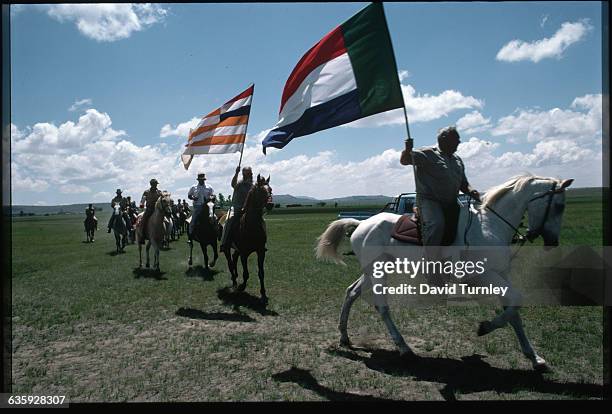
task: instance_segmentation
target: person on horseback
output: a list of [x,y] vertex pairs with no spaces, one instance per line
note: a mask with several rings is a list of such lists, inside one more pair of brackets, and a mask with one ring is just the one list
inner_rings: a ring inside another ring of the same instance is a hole
[[[122,192],[121,188],[116,190],[116,195],[111,201],[111,209],[115,209],[115,205],[119,204],[123,217],[127,225],[129,224],[129,220],[127,216],[127,208],[128,204],[127,199],[122,196]],[[108,233],[110,233],[116,216],[112,213],[108,223]]]
[[422,231],[423,244],[430,246],[448,246],[454,242],[456,234],[459,215],[459,206],[457,200],[457,196],[460,191],[480,201],[480,194],[470,186],[465,175],[465,168],[462,160],[456,153],[461,138],[455,127],[451,126],[439,130],[437,138],[438,147],[425,147],[418,150],[413,150],[413,140],[409,138],[405,140],[405,148],[401,155],[400,161],[401,165],[414,165],[415,174],[416,200]]
[[188,193],[188,198],[193,201],[193,213],[191,222],[188,231],[191,238],[199,216],[204,205],[210,201],[214,201],[215,197],[213,188],[205,183],[206,177],[204,173],[198,173],[197,178],[198,184],[191,187]]
[[85,222],[87,222],[88,219],[92,219],[93,220],[95,225],[95,229],[98,230],[98,221],[95,215],[95,209],[91,203],[90,203],[85,211],[86,218]]
[[146,226],[148,218],[152,215],[155,209],[155,205],[158,199],[162,194],[161,190],[157,189],[158,181],[154,178],[150,180],[150,188],[144,191],[141,199],[140,206],[141,209],[145,208],[144,213],[142,220],[142,229],[144,237],[143,238],[143,243],[146,236]]
[[239,223],[242,215],[242,209],[248,193],[254,187],[252,168],[248,166],[242,169],[242,179],[238,182],[238,175],[240,171],[240,167],[236,168],[235,173],[230,184],[234,190],[234,193],[232,199],[232,214],[227,216],[228,218],[223,229],[222,243],[220,248],[223,252],[226,247],[227,239],[232,230],[235,223]]

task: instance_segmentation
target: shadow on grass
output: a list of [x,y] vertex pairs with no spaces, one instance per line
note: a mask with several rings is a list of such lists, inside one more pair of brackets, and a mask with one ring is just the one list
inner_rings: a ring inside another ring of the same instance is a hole
[[263,316],[278,316],[278,313],[267,309],[267,305],[263,303],[260,298],[252,295],[244,291],[237,291],[230,287],[225,287],[217,290],[217,297],[227,306],[232,306],[234,310],[239,312],[240,307],[245,307],[254,311]]
[[218,320],[234,322],[256,322],[256,320],[245,314],[241,313],[234,313],[212,312],[204,312],[196,309],[188,308],[181,308],[176,311],[177,316],[185,317],[193,319],[210,320]]
[[395,401],[388,399],[380,398],[366,395],[362,395],[344,392],[335,391],[318,383],[318,382],[308,370],[301,369],[296,367],[293,367],[286,371],[272,375],[272,379],[279,382],[295,383],[308,390],[312,391],[321,396],[331,401],[351,401],[374,402],[378,402]]
[[187,277],[198,277],[205,281],[213,281],[216,274],[220,273],[220,271],[215,269],[209,268],[205,268],[201,265],[197,265],[189,268],[184,272]]
[[[549,394],[566,395],[582,398],[602,398],[604,393],[604,387],[598,384],[561,382],[546,379],[543,374],[534,370],[506,369],[493,367],[483,360],[484,356],[476,354],[464,357],[460,360],[441,357],[422,357],[414,354],[408,357],[400,357],[398,351],[352,347],[352,350],[330,347],[327,352],[333,355],[364,363],[366,367],[382,373],[395,376],[408,377],[415,381],[420,381],[444,383],[444,387],[440,392],[443,398],[447,400],[455,400],[455,392],[466,394],[487,391],[513,394],[520,390]],[[362,351],[370,353],[368,357],[357,354],[353,351]]]
[[105,253],[109,256],[113,256],[112,257],[124,254],[127,252],[125,250],[118,252],[115,250],[114,250],[110,252]]
[[162,272],[149,268],[140,268],[138,267],[133,270],[134,277],[135,279],[144,278],[158,280],[169,280],[163,276],[167,272]]

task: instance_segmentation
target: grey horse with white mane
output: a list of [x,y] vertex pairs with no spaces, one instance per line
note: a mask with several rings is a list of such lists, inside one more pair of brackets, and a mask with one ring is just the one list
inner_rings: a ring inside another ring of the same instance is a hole
[[[466,229],[466,221],[472,221],[465,231],[458,231],[454,246],[463,246],[466,242],[471,246],[510,246],[516,229],[527,211],[529,223],[528,239],[532,240],[540,236],[548,247],[558,245],[565,200],[565,190],[574,181],[538,177],[531,175],[521,175],[487,191],[479,210],[460,215],[458,229]],[[343,219],[332,222],[318,240],[315,257],[344,264],[337,251],[339,244],[349,231],[354,230],[350,238],[351,245],[363,269],[367,269],[372,262],[388,256],[404,244],[390,237],[393,227],[401,216],[389,213],[380,213],[361,222],[353,219]],[[512,304],[520,302],[521,293],[511,286],[504,271],[508,269],[511,258],[507,255],[505,263],[499,263],[492,267],[487,267],[486,276],[488,281],[498,286],[507,287],[507,294],[500,299],[504,305],[504,311],[490,321],[480,323],[478,334],[483,335],[510,324],[518,338],[522,351],[536,369],[548,369],[545,360],[536,353],[526,335],[519,313],[519,307]],[[373,282],[372,275],[365,272],[347,288],[345,300],[341,311],[339,327],[342,345],[350,344],[347,329],[349,314],[352,304],[362,293],[362,287]],[[375,305],[401,355],[413,354],[393,322],[384,295],[375,295]]]

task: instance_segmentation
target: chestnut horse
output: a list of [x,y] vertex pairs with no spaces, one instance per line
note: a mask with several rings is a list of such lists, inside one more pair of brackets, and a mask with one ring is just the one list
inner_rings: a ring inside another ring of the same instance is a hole
[[[227,246],[224,252],[231,275],[233,287],[242,292],[245,288],[249,277],[248,266],[248,258],[251,253],[256,252],[258,259],[258,273],[260,285],[261,300],[265,305],[268,301],[264,283],[264,263],[266,251],[265,245],[267,240],[266,227],[263,217],[264,209],[270,210],[273,206],[272,195],[272,189],[269,185],[270,177],[265,179],[258,174],[256,183],[247,195],[239,222],[234,222],[228,236]],[[243,281],[238,287],[237,282],[237,259],[240,255],[243,271]],[[235,251],[231,253],[232,247]]]

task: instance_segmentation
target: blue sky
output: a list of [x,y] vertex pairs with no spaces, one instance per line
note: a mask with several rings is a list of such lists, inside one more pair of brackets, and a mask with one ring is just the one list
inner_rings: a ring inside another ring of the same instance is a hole
[[[36,5],[11,6],[13,204],[59,204],[109,201],[117,187],[138,198],[153,176],[178,199],[184,197],[199,170],[205,171],[214,190],[226,194],[239,155],[197,156],[188,172],[184,170],[178,158],[190,124],[255,82],[255,90],[244,162],[253,166],[256,173],[271,174],[274,193],[322,197],[374,194],[392,195],[415,188],[411,169],[398,164],[405,134],[401,109],[294,140],[282,150],[271,150],[263,157],[260,143],[267,130],[276,124],[283,84],[300,57],[322,37],[369,3],[277,4]],[[520,172],[576,179],[576,186],[601,186],[601,4],[597,2],[503,3],[384,3],[412,131],[417,146],[434,144],[437,129],[456,123],[464,141],[458,152],[466,162],[468,178],[481,191]]]

